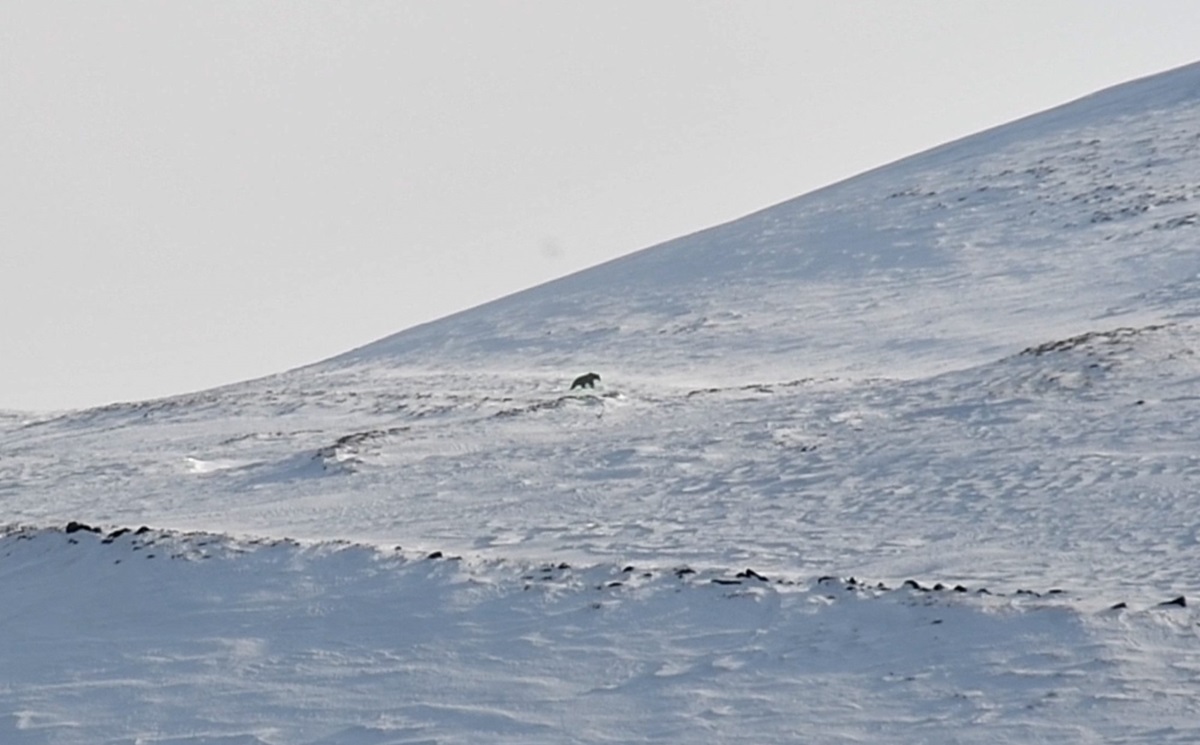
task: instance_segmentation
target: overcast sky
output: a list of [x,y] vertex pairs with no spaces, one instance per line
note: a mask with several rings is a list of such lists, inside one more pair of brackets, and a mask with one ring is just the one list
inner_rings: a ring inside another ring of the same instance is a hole
[[635,250],[728,220],[922,150],[1116,84],[1200,59],[1200,2],[1086,0],[809,2],[569,2],[66,2],[13,0],[0,10],[0,408],[57,409],[182,393],[289,369]]

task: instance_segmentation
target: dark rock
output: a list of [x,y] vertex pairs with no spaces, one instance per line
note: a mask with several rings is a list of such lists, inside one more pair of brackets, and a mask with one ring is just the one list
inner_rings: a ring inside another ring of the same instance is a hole
[[70,521],[65,528],[65,533],[70,534],[77,532],[83,531],[95,533],[100,533],[101,529],[74,521]]
[[1110,607],[1110,610],[1126,609],[1128,607],[1126,602],[1121,601],[1115,604]]
[[960,584],[958,584],[953,588],[954,592],[961,593],[968,592],[968,588]]
[[605,586],[608,588],[614,588],[623,586],[623,583],[619,581],[611,581]]
[[675,570],[675,575],[680,578],[686,575],[692,574],[696,571],[688,567],[682,567]]
[[754,571],[753,569],[748,568],[736,575],[738,578],[755,579],[762,581],[769,581],[766,577]]
[[130,528],[120,528],[120,529],[113,531],[106,536],[106,541],[110,542],[115,539],[120,537],[125,534],[130,532]]
[[740,580],[734,579],[715,578],[710,581],[714,584],[723,585],[738,585],[742,584]]
[[135,535],[142,535],[146,533],[150,532],[151,529],[147,526],[142,525],[136,532],[135,530]]
[[1186,597],[1181,595],[1171,600],[1160,603],[1159,606],[1168,606],[1187,607]]
[[635,569],[632,565],[628,565],[630,566],[627,566],[622,569],[622,573],[631,573],[636,570]]
[[427,555],[426,559],[440,559],[444,556],[442,551],[435,551]]
[[943,591],[947,588],[943,583],[939,582],[932,587],[934,591]]
[[904,582],[902,586],[921,591],[925,592],[929,589],[920,585],[916,580],[909,579]]

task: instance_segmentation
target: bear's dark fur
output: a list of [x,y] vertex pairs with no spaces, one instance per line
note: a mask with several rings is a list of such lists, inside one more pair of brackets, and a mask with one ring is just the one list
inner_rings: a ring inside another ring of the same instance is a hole
[[571,386],[572,390],[585,387],[594,389],[596,381],[600,380],[600,375],[592,372],[580,376],[574,380]]

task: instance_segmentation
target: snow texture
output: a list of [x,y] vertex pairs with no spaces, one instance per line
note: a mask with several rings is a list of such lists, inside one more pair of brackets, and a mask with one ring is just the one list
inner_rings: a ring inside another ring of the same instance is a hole
[[[817,742],[821,743],[1200,742],[1200,619],[1189,601],[1199,594],[1200,528],[1194,486],[1200,478],[1200,66],[1190,66],[1110,90],[911,158],[746,217],[393,336],[322,363],[263,379],[179,397],[46,415],[0,412],[0,742],[226,745],[456,743]],[[594,389],[569,390],[574,377],[592,369],[603,376]]]

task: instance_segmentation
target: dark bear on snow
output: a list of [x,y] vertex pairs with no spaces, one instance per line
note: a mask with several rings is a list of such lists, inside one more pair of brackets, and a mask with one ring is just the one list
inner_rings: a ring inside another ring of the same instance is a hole
[[594,389],[596,381],[600,380],[600,375],[595,373],[590,372],[580,376],[574,380],[571,386],[572,390],[585,387]]

